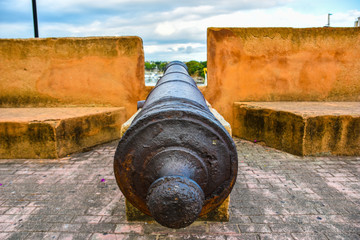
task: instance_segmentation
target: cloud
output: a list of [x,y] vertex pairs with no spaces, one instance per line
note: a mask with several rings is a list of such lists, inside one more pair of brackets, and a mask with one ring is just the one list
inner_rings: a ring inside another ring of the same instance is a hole
[[204,58],[204,54],[206,51],[206,44],[198,43],[188,43],[184,44],[167,44],[157,45],[159,44],[151,45],[144,45],[144,51],[148,59],[153,60],[164,60],[168,61],[177,60],[185,61],[194,60],[207,60]]
[[[327,24],[327,12],[317,12],[298,10],[291,6],[300,5],[301,0],[240,0],[236,1],[230,0],[217,1],[213,0],[184,1],[146,0],[110,0],[104,1],[70,0],[55,1],[37,0],[39,20],[39,31],[41,37],[54,37],[113,36],[128,36],[135,35],[143,38],[146,59],[172,60],[177,58],[181,60],[191,59],[206,60],[206,28],[211,27],[321,27]],[[25,0],[1,0],[0,5],[0,38],[33,37],[32,22],[31,1]],[[331,26],[353,26],[356,17],[360,16],[360,12],[355,9],[341,12],[333,12],[331,19]]]
[[[38,0],[38,4],[39,8],[43,8],[50,12],[75,12],[86,11],[90,9],[100,10],[101,9],[123,10],[135,9],[142,10],[140,9],[152,10],[157,9],[160,11],[175,9],[181,7],[191,7],[196,8],[199,6],[211,6],[221,11],[230,11],[243,9],[266,8],[282,5],[291,2],[291,0],[239,0],[235,1],[231,0],[224,0],[220,1],[216,0],[199,0],[195,1],[191,0],[174,1],[162,0],[115,0],[99,1],[77,0],[66,0],[58,1]],[[18,6],[25,3],[25,0],[17,0]],[[13,2],[9,0],[4,0],[7,2]]]

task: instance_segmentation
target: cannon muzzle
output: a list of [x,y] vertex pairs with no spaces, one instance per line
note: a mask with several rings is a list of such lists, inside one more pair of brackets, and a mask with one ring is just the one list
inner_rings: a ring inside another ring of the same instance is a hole
[[202,94],[188,73],[186,65],[182,62],[174,61],[167,65],[164,75],[149,94],[145,102],[139,103],[141,109],[120,141],[114,157],[114,171],[117,183],[125,196],[130,203],[144,213],[153,217],[158,222],[164,226],[172,228],[180,228],[188,226],[200,216],[204,215],[218,207],[230,193],[237,177],[237,154],[234,142],[229,134],[210,111]]

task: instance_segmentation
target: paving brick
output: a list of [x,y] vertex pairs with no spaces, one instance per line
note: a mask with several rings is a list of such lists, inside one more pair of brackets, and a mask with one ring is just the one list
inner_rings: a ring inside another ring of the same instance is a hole
[[239,233],[239,229],[237,225],[235,224],[229,225],[231,224],[226,224],[226,225],[222,223],[209,223],[209,233],[220,234],[235,234]]
[[41,222],[19,222],[21,223],[17,224],[16,230],[19,231],[27,231],[31,232],[36,231],[40,231],[42,232],[49,231],[52,226],[52,224]]
[[258,223],[262,224],[271,223],[282,223],[284,222],[280,216],[268,215],[264,215],[262,216],[251,216],[250,218],[253,223]]
[[107,223],[121,223],[125,221],[126,220],[126,216],[125,215],[121,215],[119,216],[102,216],[101,220],[100,221],[100,222]]
[[115,233],[129,233],[142,234],[144,232],[144,228],[142,224],[120,224],[116,225]]
[[16,207],[14,206],[19,207],[26,206],[30,203],[27,201],[16,201],[9,200],[5,201],[2,205],[2,207],[10,206],[11,207]]
[[6,237],[7,240],[13,240],[26,239],[27,237],[30,233],[28,232],[14,232],[16,233],[12,233],[7,236]]
[[82,224],[68,224],[54,223],[50,230],[56,232],[76,232],[81,228]]
[[51,223],[70,223],[74,217],[73,215],[39,215],[43,217],[44,221]]
[[0,231],[0,239],[6,239],[9,234],[7,233],[1,233]]
[[61,233],[57,239],[58,240],[87,240],[91,238],[91,234],[87,233]]
[[33,232],[28,234],[26,240],[40,239],[45,240],[57,240],[59,237],[61,233],[59,232]]
[[14,207],[10,208],[7,212],[6,210],[5,214],[29,214],[35,210],[37,208],[33,207]]
[[75,223],[88,223],[92,224],[97,223],[101,220],[102,216],[78,216],[72,221]]
[[260,239],[263,240],[292,240],[294,239],[291,234],[287,233],[282,233],[278,234],[260,234]]
[[320,233],[292,233],[292,237],[293,235],[294,239],[299,240],[305,240],[303,239],[310,240],[328,240],[328,239],[324,234]]
[[126,237],[126,235],[109,234],[97,233],[96,233],[92,235],[91,240],[112,240],[125,239]]
[[17,223],[0,223],[0,232],[10,232],[15,231],[16,227],[17,227]]
[[2,214],[9,210],[9,207],[0,207],[0,214]]
[[359,233],[355,234],[357,233],[337,233],[330,232],[323,234],[326,235],[328,239],[341,240],[351,240],[360,239],[360,235]]
[[303,232],[303,230],[300,224],[297,224],[281,223],[279,224],[269,224],[269,226],[272,232],[279,233],[290,233],[299,232]]
[[263,224],[249,224],[245,225],[243,224],[239,224],[239,228],[241,233],[267,233],[271,232],[270,228],[267,225]]
[[195,239],[218,240],[256,240],[258,239],[256,234],[240,234],[228,236],[229,235],[211,235],[205,234],[199,235],[193,234],[181,235],[177,235],[171,234],[169,235],[163,236],[159,236],[158,240],[180,240],[184,239],[189,240]]
[[[0,187],[0,237],[12,235],[21,239],[42,239],[53,234],[56,238],[73,239],[221,239],[292,239],[347,239],[358,237],[360,220],[360,199],[356,197],[360,194],[360,176],[356,174],[360,164],[360,158],[356,157],[299,157],[235,138],[237,144],[240,162],[237,181],[231,194],[229,222],[197,222],[186,228],[177,230],[165,228],[154,222],[126,222],[124,199],[113,178],[112,161],[117,143],[114,142],[97,147],[88,152],[81,153],[57,160],[0,160],[0,171],[7,171],[6,184]],[[20,175],[13,174],[12,168],[16,168],[24,176],[32,176],[26,178],[27,182],[15,181]],[[344,178],[348,181],[328,181],[328,178]],[[101,178],[106,178],[105,183],[100,182]]]
[[98,232],[107,233],[113,233],[115,229],[115,227],[118,227],[114,224],[108,223],[83,223],[80,229],[79,228],[79,232],[87,232],[94,233]]

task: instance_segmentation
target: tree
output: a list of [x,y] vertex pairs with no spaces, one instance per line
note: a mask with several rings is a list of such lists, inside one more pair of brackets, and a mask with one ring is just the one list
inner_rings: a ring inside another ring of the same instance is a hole
[[186,62],[186,64],[188,68],[189,74],[192,76],[199,76],[205,78],[204,72],[204,68],[208,67],[207,66],[207,62],[200,62],[193,60],[192,61]]
[[152,70],[154,70],[156,68],[156,64],[155,63],[146,61],[145,64],[145,69],[149,71]]
[[161,62],[158,68],[159,70],[159,71],[163,72],[164,71],[166,66],[168,63],[169,62]]

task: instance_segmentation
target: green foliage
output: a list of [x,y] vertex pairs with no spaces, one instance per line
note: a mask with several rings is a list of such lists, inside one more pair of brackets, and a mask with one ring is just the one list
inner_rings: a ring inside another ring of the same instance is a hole
[[163,72],[168,62],[156,61],[155,62],[151,61],[146,61],[145,64],[145,70],[149,70],[147,71],[153,70],[157,68],[159,71]]
[[159,71],[163,72],[164,71],[166,66],[168,63],[169,62],[161,62],[158,66],[157,64]]
[[199,61],[191,60],[193,61],[186,62],[186,64],[189,70],[189,74],[192,76],[199,76],[205,78],[204,69],[205,68],[207,67],[207,61],[201,62],[197,62]]
[[[204,68],[208,67],[207,66],[207,61],[202,61],[198,62],[198,61],[193,60],[185,63],[187,65],[189,72],[190,75],[194,77],[201,77],[205,78],[204,72]],[[160,72],[163,72],[165,68],[165,67],[168,63],[169,62],[161,61],[146,61],[145,64],[145,69],[149,71],[153,70],[157,68]]]
[[156,64],[155,63],[146,61],[145,64],[145,69],[148,70],[154,70],[156,68]]

